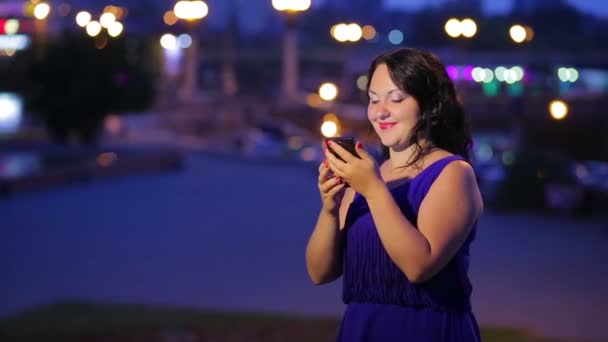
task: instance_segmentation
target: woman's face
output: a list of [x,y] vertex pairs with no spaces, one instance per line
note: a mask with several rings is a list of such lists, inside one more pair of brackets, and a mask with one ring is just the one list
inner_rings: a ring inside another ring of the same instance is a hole
[[420,114],[420,109],[417,101],[410,95],[401,90],[395,85],[390,76],[388,68],[386,64],[379,64],[373,73],[369,88],[368,118],[374,129],[380,138],[382,144],[396,151],[400,151],[406,149],[409,145],[409,141],[410,133],[419,120]]

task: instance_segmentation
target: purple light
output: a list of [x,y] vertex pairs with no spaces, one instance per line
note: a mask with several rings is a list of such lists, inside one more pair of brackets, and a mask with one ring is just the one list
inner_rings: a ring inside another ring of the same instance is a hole
[[451,80],[458,80],[459,78],[459,71],[457,67],[455,66],[447,66],[446,69],[446,71]]
[[463,78],[468,81],[473,81],[472,73],[474,68],[473,66],[465,66],[463,69]]

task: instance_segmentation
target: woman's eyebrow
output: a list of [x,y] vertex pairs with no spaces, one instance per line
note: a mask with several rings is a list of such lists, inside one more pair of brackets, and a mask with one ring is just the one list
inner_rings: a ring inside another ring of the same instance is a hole
[[[396,91],[400,91],[400,89],[396,88],[395,89],[389,90],[387,93],[387,95],[389,95],[394,92]],[[369,91],[368,89],[368,92],[374,95],[378,95],[377,93],[370,89]]]

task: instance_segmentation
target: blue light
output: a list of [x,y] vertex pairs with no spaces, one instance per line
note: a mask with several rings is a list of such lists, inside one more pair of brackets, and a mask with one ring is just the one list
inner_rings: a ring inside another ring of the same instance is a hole
[[388,36],[389,42],[395,45],[398,45],[402,43],[404,39],[404,37],[403,33],[399,30],[392,30],[389,34]]

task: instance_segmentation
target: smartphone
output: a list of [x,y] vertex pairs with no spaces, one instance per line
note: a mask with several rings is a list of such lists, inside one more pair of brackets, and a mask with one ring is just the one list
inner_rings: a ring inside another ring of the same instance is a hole
[[[331,141],[340,145],[341,146],[353,155],[359,158],[359,156],[356,151],[354,138],[350,137],[335,137],[331,138],[326,138],[325,141],[327,144],[327,141]],[[343,161],[344,161],[339,155],[328,146],[328,150],[335,156],[339,159]]]

